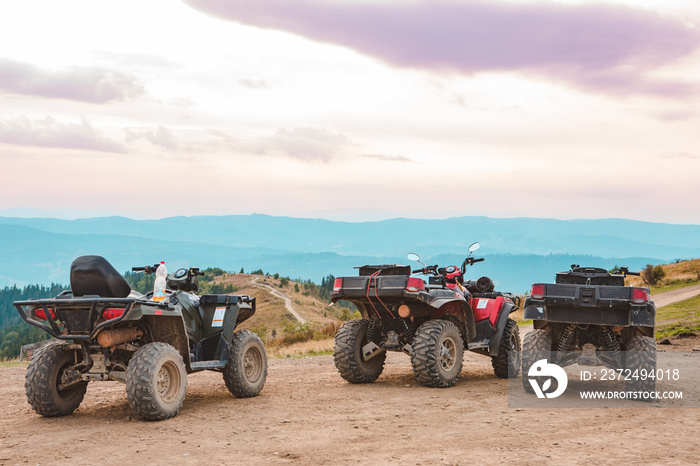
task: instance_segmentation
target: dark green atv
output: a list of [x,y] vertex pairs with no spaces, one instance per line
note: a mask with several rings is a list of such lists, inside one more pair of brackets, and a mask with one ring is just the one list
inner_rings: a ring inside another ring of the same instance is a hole
[[[101,256],[81,256],[72,263],[70,276],[71,290],[63,292],[53,299],[17,301],[13,303],[25,321],[46,331],[55,339],[36,351],[27,369],[25,384],[28,401],[35,411],[46,418],[71,414],[82,402],[88,382],[112,380],[125,382],[128,402],[141,418],[151,421],[169,419],[177,414],[186,398],[186,374],[203,370],[220,371],[229,390],[238,397],[257,396],[265,384],[267,373],[267,355],[262,341],[254,333],[245,330],[233,332],[236,327],[255,313],[255,297],[229,295],[197,295],[199,268],[179,269],[167,277],[167,297],[161,302],[154,301],[151,293],[144,295],[132,290],[124,278]],[[157,265],[132,269],[154,274]]]

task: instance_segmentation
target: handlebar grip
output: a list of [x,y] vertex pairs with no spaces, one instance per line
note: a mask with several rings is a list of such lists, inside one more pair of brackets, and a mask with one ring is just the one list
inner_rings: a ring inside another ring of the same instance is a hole
[[475,259],[474,258],[473,263],[480,262],[485,260],[485,258],[477,258],[479,259]]
[[424,271],[424,269],[420,269],[416,270],[412,270],[411,273],[420,273]]
[[640,276],[641,274],[638,272],[627,272],[626,275]]
[[143,271],[147,268],[145,267],[132,267],[132,271]]

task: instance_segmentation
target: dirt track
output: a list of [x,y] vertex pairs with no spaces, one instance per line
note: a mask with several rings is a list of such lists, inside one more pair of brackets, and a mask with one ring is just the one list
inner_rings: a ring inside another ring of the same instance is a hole
[[[133,419],[122,385],[117,382],[91,383],[84,402],[74,414],[63,418],[45,419],[35,414],[26,402],[24,391],[24,367],[0,367],[0,464],[256,464],[269,462],[307,464],[461,464],[517,462],[523,464],[600,463],[604,464],[651,463],[684,464],[698,462],[700,422],[697,409],[512,409],[507,406],[507,383],[492,375],[489,358],[465,352],[465,369],[457,386],[449,389],[426,389],[415,382],[407,355],[391,353],[384,374],[373,385],[349,385],[338,376],[330,356],[271,360],[267,385],[259,397],[239,400],[228,393],[218,372],[192,374],[188,379],[188,395],[181,413],[173,419],[157,423],[148,423]],[[662,349],[689,349],[700,346],[698,339],[676,340],[679,345]]]
[[700,285],[694,285],[692,286],[665,292],[652,295],[652,298],[657,308],[659,308],[680,301],[692,298],[696,296],[700,295]]
[[269,285],[259,283],[259,278],[257,277],[250,282],[255,286],[265,288],[269,290],[272,295],[283,300],[287,310],[299,323],[304,324],[306,323],[306,320],[294,309],[291,298],[286,294],[284,292],[280,291]]

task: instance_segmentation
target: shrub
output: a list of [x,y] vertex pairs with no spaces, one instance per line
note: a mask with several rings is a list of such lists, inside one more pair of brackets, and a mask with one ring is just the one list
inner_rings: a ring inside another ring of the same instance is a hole
[[[256,334],[257,336],[261,338],[261,340],[265,341],[267,334],[268,329],[267,328],[264,324],[261,324],[250,328],[249,330]],[[274,330],[273,328],[273,333],[275,333]]]
[[641,271],[641,276],[644,282],[650,285],[655,285],[661,281],[666,275],[665,271],[661,265],[654,266],[650,264],[648,264],[645,269]]

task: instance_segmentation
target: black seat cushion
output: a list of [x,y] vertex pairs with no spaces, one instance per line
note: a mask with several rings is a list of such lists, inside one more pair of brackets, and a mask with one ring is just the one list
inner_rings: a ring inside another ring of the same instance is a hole
[[122,275],[117,272],[116,270],[107,260],[100,256],[91,255],[89,256],[80,256],[73,261],[70,272],[70,282],[73,295],[77,297],[90,295],[94,295],[102,297],[123,298],[127,297],[131,290],[129,285]]

